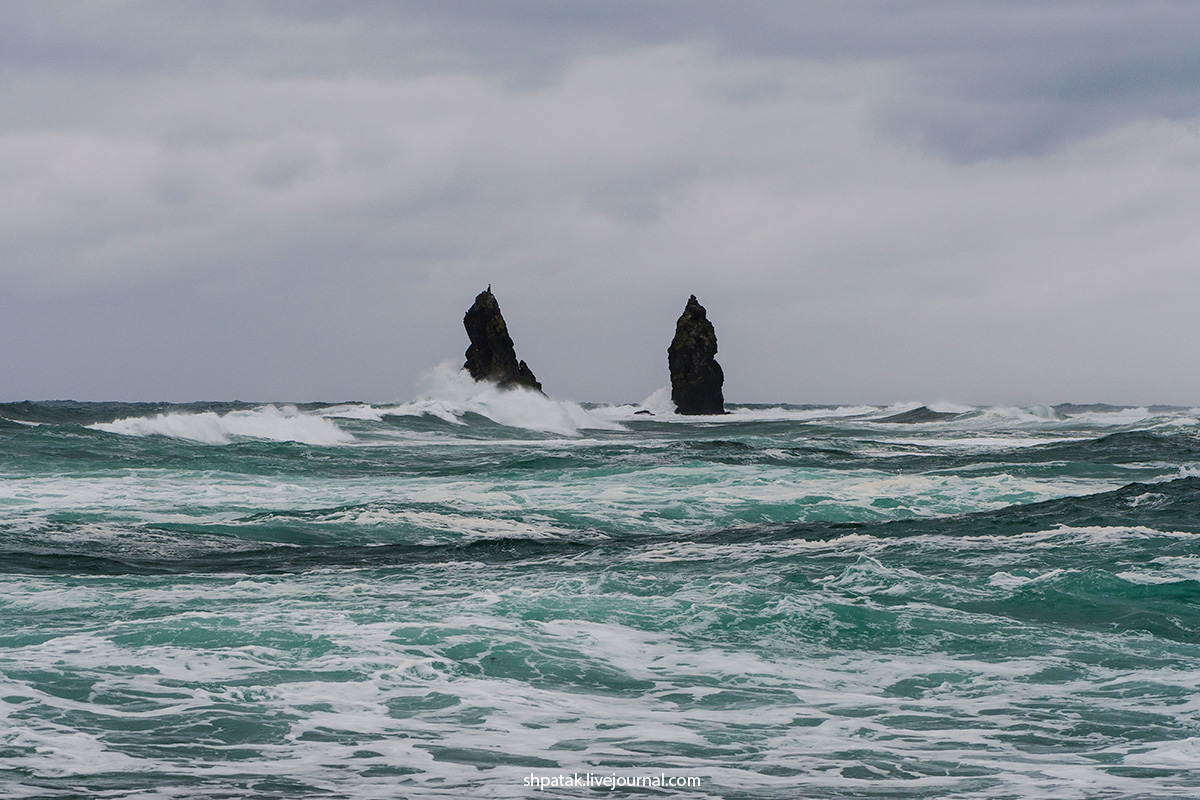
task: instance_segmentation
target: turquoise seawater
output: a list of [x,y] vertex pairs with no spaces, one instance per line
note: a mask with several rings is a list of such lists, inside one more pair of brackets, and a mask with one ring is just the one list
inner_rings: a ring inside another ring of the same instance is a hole
[[[394,406],[324,405],[21,403],[0,405],[0,796],[7,798],[401,798],[638,796],[684,798],[1194,798],[1200,795],[1200,414],[1193,409],[1086,407],[983,408],[735,407],[727,417],[681,418],[667,413],[661,396],[641,407],[592,407],[456,384],[446,395]],[[532,789],[529,775],[693,776],[696,787],[648,790]]]

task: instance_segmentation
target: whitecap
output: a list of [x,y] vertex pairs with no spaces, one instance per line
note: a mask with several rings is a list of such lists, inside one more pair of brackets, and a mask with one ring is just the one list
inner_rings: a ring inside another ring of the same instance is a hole
[[[519,387],[502,389],[490,382],[477,382],[452,362],[444,362],[422,377],[422,395],[412,402],[383,407],[376,410],[379,419],[386,415],[401,416],[431,416],[462,425],[466,414],[477,414],[504,426],[577,437],[581,430],[622,430],[619,424],[587,410],[575,402],[555,399],[539,392]],[[357,411],[359,418],[365,418],[365,411]]]
[[211,411],[195,413],[185,412],[169,412],[146,417],[127,417],[112,422],[89,425],[91,429],[130,436],[147,436],[158,435],[210,444],[228,444],[239,438],[291,441],[315,445],[331,445],[352,442],[354,438],[325,417],[302,412],[295,407],[269,405],[249,410],[236,410],[221,414]]

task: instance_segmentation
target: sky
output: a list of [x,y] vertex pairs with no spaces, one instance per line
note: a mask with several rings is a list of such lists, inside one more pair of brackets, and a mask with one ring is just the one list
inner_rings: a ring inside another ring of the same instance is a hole
[[330,401],[406,401],[422,392],[422,376],[467,349],[462,317],[475,295],[491,283],[518,349],[553,398],[636,403],[669,383],[665,350],[689,295],[695,293],[715,325],[728,402],[1026,404],[1072,402],[1200,404],[1200,4],[1193,2],[674,2],[670,1],[224,2],[0,0],[0,399]]

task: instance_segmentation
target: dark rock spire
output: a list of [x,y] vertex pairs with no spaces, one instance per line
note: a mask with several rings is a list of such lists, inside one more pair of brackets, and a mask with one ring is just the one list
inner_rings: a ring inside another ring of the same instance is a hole
[[715,359],[717,344],[714,326],[707,318],[705,309],[692,294],[678,320],[674,337],[667,351],[672,389],[672,399],[680,415],[723,414],[723,371]]
[[521,386],[541,391],[542,387],[524,361],[517,361],[513,342],[508,332],[505,321],[489,284],[488,289],[478,295],[464,317],[464,324],[470,341],[464,367],[476,381],[492,381],[502,388]]

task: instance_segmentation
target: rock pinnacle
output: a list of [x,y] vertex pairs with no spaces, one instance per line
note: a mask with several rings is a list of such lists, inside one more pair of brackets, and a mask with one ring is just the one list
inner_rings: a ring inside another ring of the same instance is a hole
[[705,309],[692,294],[678,320],[674,337],[667,351],[672,389],[672,398],[678,413],[688,415],[724,414],[722,386],[724,377],[722,369],[715,359],[717,344],[714,326],[707,318]]
[[477,295],[473,304],[464,317],[464,323],[470,342],[466,355],[464,367],[476,381],[492,381],[502,388],[521,386],[539,391],[543,388],[524,361],[517,361],[513,342],[508,332],[505,321],[489,284],[488,289]]

